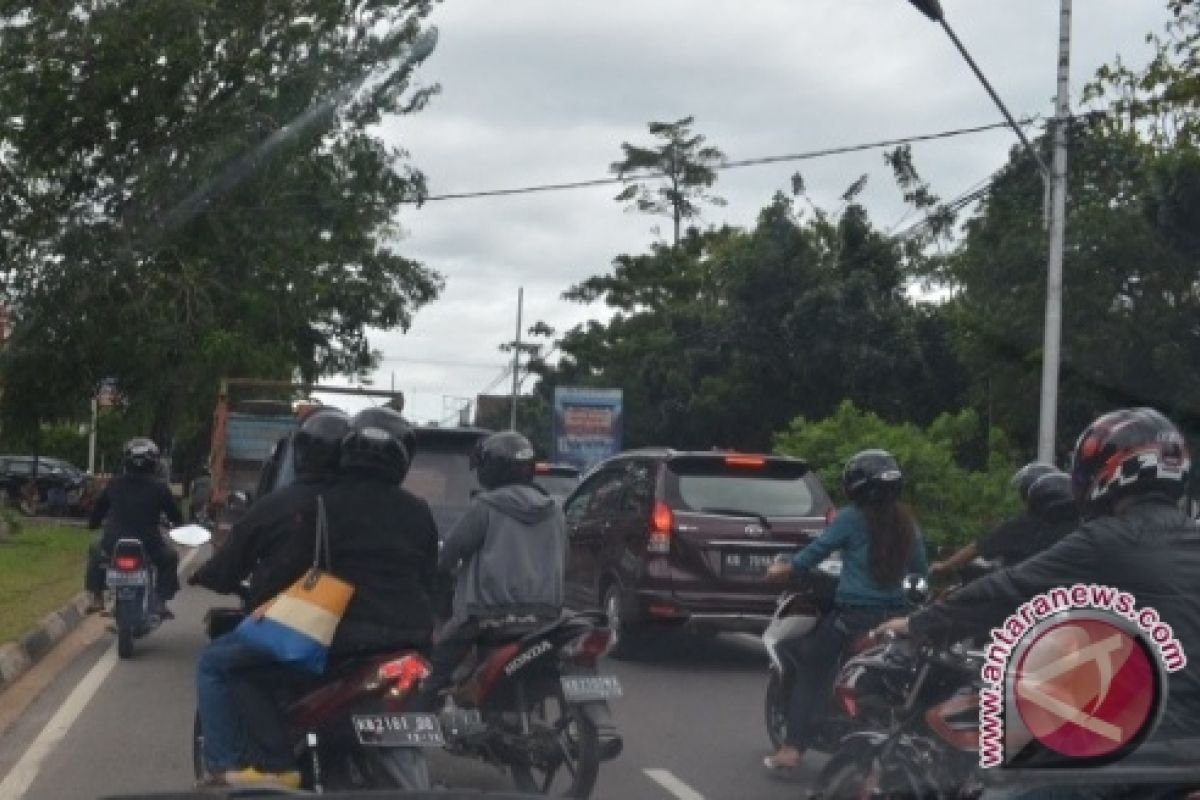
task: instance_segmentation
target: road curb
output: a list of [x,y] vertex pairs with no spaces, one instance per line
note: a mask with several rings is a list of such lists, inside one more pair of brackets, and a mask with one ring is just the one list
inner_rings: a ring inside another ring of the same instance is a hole
[[34,629],[28,632],[17,641],[0,645],[0,694],[38,662],[59,642],[87,617],[86,610],[89,600],[88,595],[82,592],[60,609],[45,616]]

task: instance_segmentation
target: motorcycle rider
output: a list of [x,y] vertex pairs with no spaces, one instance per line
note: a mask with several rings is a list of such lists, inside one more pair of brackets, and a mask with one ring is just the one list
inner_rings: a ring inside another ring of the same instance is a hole
[[[356,589],[336,631],[330,653],[331,661],[358,654],[430,647],[434,622],[432,594],[436,577],[438,533],[429,505],[400,487],[415,451],[415,435],[402,416],[389,408],[371,408],[354,416],[340,446],[338,476],[320,495],[325,502],[333,573]],[[302,691],[320,680],[274,660],[230,634],[210,643],[200,657],[197,681],[205,754],[211,785],[279,784],[295,788],[300,783],[286,719],[278,694]],[[293,538],[262,566],[269,577],[259,588],[263,595],[272,597],[288,588],[312,566],[314,527]]]
[[[1075,499],[1086,519],[1081,526],[1046,550],[1015,567],[988,575],[909,617],[892,620],[876,628],[875,634],[893,633],[931,639],[949,637],[962,626],[993,628],[1031,598],[1054,589],[1079,583],[1109,586],[1132,594],[1141,608],[1153,608],[1185,646],[1200,640],[1200,525],[1177,507],[1190,478],[1191,462],[1182,434],[1168,418],[1150,407],[1115,411],[1099,417],[1082,432],[1075,448],[1071,475]],[[1200,661],[1192,660],[1168,677],[1168,702],[1154,739],[1159,741],[1195,737],[1200,723]]]
[[978,540],[965,546],[944,561],[933,562],[930,567],[931,575],[936,576],[954,572],[979,557],[989,560],[1000,560],[1003,566],[1012,566],[1047,547],[1054,539],[1044,535],[1045,527],[1029,510],[1029,494],[1032,487],[1043,476],[1060,471],[1052,465],[1035,461],[1025,465],[1015,472],[1010,483],[1017,491],[1025,508],[1021,513],[1000,523],[985,534]]
[[110,557],[117,541],[122,538],[139,538],[157,570],[156,587],[160,605],[160,617],[171,620],[174,615],[166,605],[178,591],[178,555],[164,540],[159,529],[161,517],[165,515],[173,527],[183,523],[181,511],[167,483],[158,478],[159,449],[151,439],[138,437],[128,440],[123,449],[124,472],[107,483],[91,511],[87,527],[94,530],[103,526],[102,536],[89,547],[84,588],[90,593],[89,613],[104,611],[105,563]]
[[243,581],[249,580],[245,601],[248,608],[256,608],[272,598],[280,581],[268,570],[273,555],[281,551],[293,537],[309,537],[316,528],[316,496],[328,488],[335,475],[341,440],[349,430],[350,418],[337,408],[322,407],[308,416],[294,435],[292,445],[293,468],[296,476],[294,482],[260,498],[232,528],[226,542],[189,580],[189,584],[202,586],[218,593],[233,594],[241,592]]
[[922,534],[910,510],[899,501],[904,475],[892,454],[878,449],[862,451],[847,460],[841,481],[851,504],[840,510],[831,526],[787,563],[774,563],[768,571],[768,578],[779,580],[811,569],[835,551],[842,551],[842,563],[833,612],[822,616],[813,632],[782,644],[792,650],[798,664],[798,676],[789,705],[786,740],[779,751],[763,760],[768,769],[790,769],[799,765],[813,729],[829,703],[823,701],[830,694],[844,643],[908,606],[903,589],[905,573],[927,574],[927,563]]
[[491,435],[478,445],[470,460],[485,491],[474,498],[469,509],[445,539],[439,562],[442,571],[458,570],[451,617],[442,628],[430,659],[432,672],[422,681],[417,708],[437,709],[441,693],[451,682],[454,671],[484,632],[497,630],[516,631],[558,618],[563,608],[566,549],[565,517],[559,504],[535,484],[535,451],[527,438],[513,431]]

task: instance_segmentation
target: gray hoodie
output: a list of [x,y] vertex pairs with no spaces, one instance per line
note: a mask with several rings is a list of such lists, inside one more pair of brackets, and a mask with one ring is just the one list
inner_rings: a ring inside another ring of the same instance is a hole
[[442,570],[450,570],[461,564],[455,590],[452,626],[468,619],[534,615],[555,618],[562,610],[566,549],[565,519],[560,505],[535,486],[519,485],[505,487],[478,495],[466,513],[446,537],[439,559]]

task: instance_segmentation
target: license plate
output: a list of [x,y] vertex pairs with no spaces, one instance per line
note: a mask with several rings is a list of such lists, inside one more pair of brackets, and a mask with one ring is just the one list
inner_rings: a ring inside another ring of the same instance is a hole
[[574,703],[617,698],[621,697],[623,693],[619,682],[616,676],[606,675],[573,675],[560,677],[565,701]]
[[127,571],[109,570],[107,573],[107,583],[110,587],[133,586],[141,586],[148,584],[148,574],[146,570]]
[[724,552],[722,558],[722,574],[729,576],[763,577],[775,558],[775,554],[728,552]]
[[387,713],[389,714],[353,715],[352,720],[359,742],[365,746],[396,747],[441,747],[445,742],[437,715],[420,713]]

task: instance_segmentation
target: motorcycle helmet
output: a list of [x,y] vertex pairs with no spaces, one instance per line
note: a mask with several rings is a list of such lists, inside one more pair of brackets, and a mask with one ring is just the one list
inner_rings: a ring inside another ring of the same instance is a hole
[[1026,493],[1026,507],[1030,514],[1041,519],[1059,518],[1068,515],[1068,512],[1074,512],[1076,508],[1071,479],[1066,473],[1056,470],[1043,475],[1033,482]]
[[1073,494],[1080,509],[1089,515],[1110,514],[1119,499],[1142,494],[1157,494],[1174,502],[1182,499],[1190,480],[1190,457],[1184,438],[1172,421],[1154,409],[1139,408],[1115,411],[1101,416],[1085,429],[1079,438],[1073,454],[1071,475]]
[[896,459],[889,452],[879,449],[860,451],[846,462],[842,477],[843,488],[849,499],[856,502],[863,501],[869,502],[898,497],[903,486],[903,474]]
[[409,469],[415,446],[410,449],[406,442],[411,442],[415,445],[415,436],[410,425],[399,413],[387,408],[371,408],[357,414],[350,420],[349,428],[340,445],[339,464],[342,469],[369,473],[396,484],[402,483]]
[[1025,465],[1015,472],[1010,482],[1011,486],[1017,490],[1023,502],[1027,502],[1030,489],[1037,480],[1045,475],[1060,471],[1056,467],[1048,463],[1035,461]]
[[158,466],[160,455],[159,449],[153,441],[144,437],[136,437],[126,442],[123,449],[123,459],[126,470],[130,472],[147,473],[154,473]]
[[477,473],[480,485],[490,491],[507,485],[532,483],[535,475],[536,459],[533,447],[527,438],[518,433],[510,431],[491,435],[478,444],[471,458],[471,466]]
[[297,474],[316,474],[334,470],[337,465],[340,444],[350,427],[350,418],[339,409],[328,407],[321,407],[309,414],[293,437],[293,466]]

